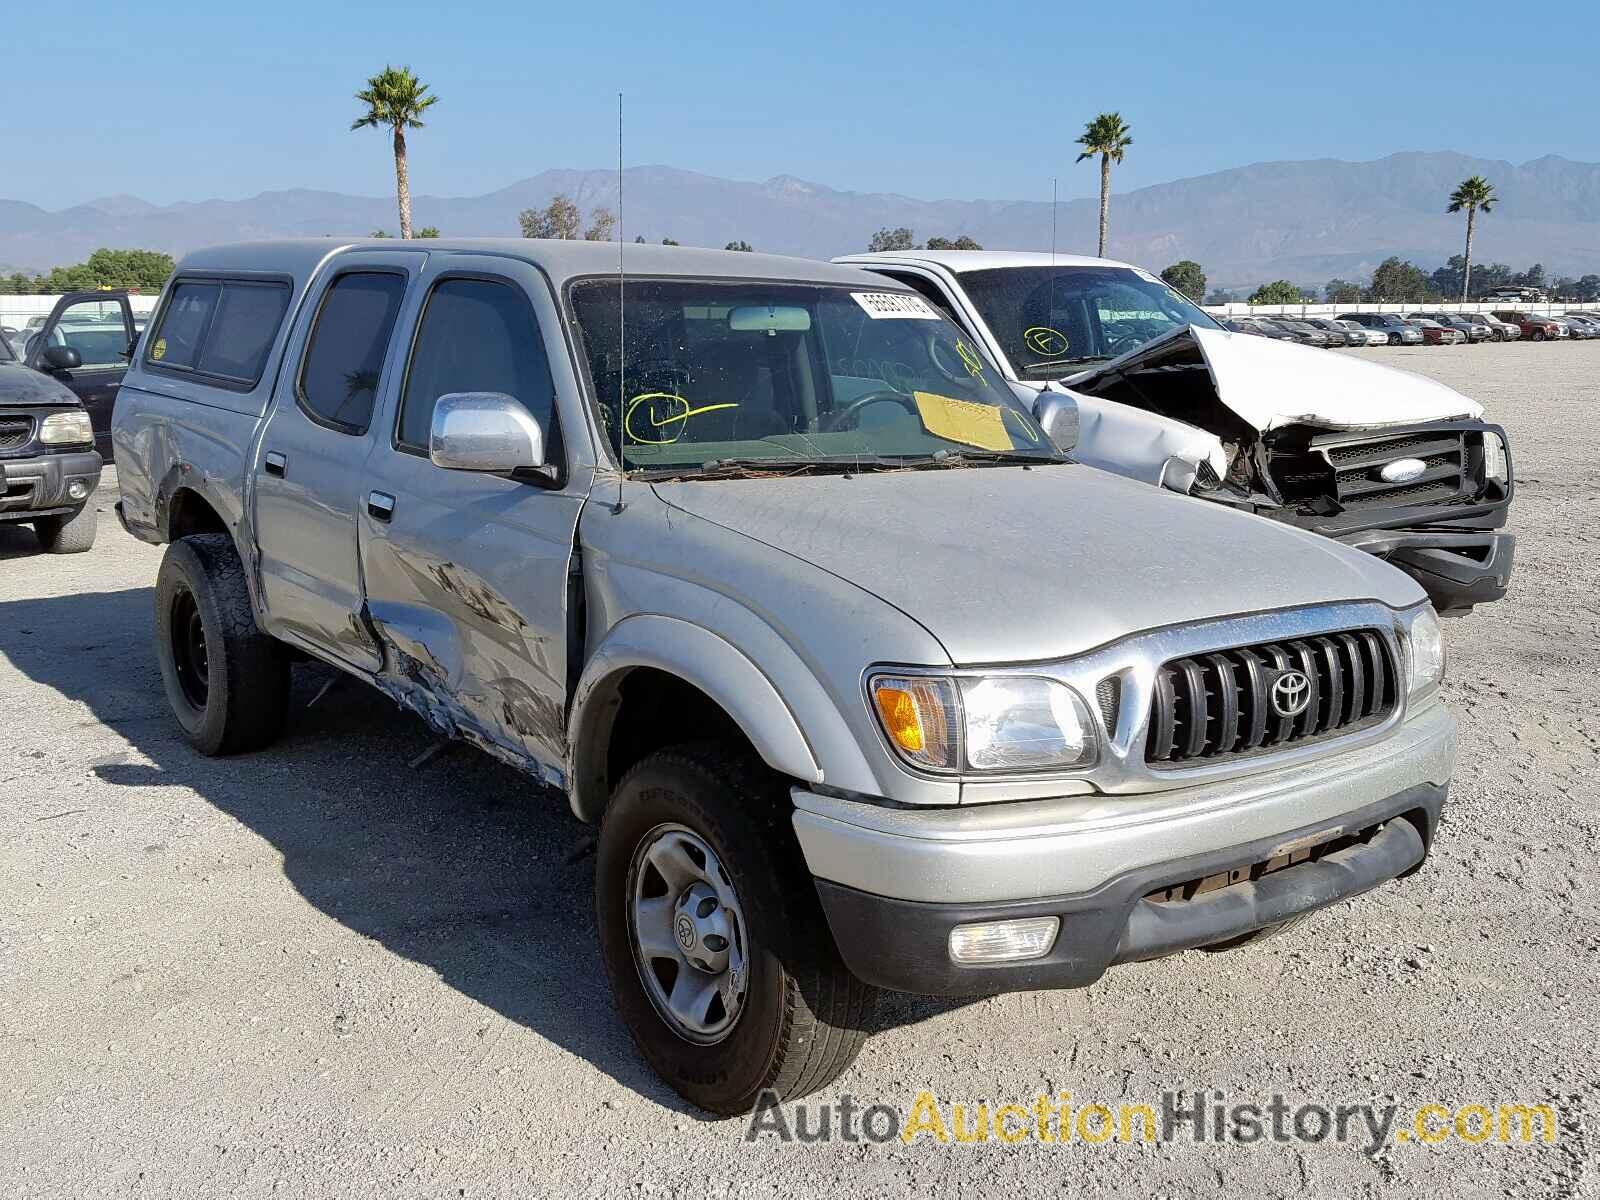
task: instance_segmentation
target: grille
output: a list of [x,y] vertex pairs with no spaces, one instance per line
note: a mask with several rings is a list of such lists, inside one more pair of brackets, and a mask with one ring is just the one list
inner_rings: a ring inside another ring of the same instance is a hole
[[9,450],[18,448],[28,443],[33,436],[33,417],[0,417],[0,450]]
[[[1333,445],[1323,447],[1334,470],[1335,497],[1347,510],[1375,506],[1407,506],[1455,500],[1467,492],[1468,453],[1464,433],[1454,430],[1440,430],[1399,438]],[[1420,477],[1400,483],[1385,482],[1378,475],[1384,465],[1400,458],[1417,458],[1427,465]]]
[[[1397,671],[1386,640],[1377,630],[1366,629],[1258,644],[1196,655],[1164,663],[1155,676],[1145,760],[1155,766],[1232,757],[1341,734],[1381,722],[1396,708],[1398,689]],[[1289,718],[1279,715],[1273,703],[1273,687],[1282,671],[1303,671],[1310,687],[1305,710]]]

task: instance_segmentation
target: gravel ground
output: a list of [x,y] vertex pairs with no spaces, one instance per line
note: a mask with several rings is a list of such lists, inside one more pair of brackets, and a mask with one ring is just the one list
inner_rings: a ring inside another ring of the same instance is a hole
[[965,1005],[892,997],[857,1066],[827,1095],[910,1108],[915,1092],[996,1104],[1070,1090],[1076,1102],[1158,1101],[1162,1090],[1225,1090],[1233,1101],[1334,1104],[1558,1102],[1564,1123],[1555,1145],[1397,1145],[1371,1156],[1358,1145],[974,1145],[745,1142],[743,1122],[707,1122],[649,1076],[612,1013],[595,946],[584,830],[510,771],[463,749],[412,770],[407,763],[432,742],[420,725],[356,684],[307,705],[329,676],[302,669],[290,736],[271,751],[235,760],[200,760],[176,736],[149,649],[152,584],[160,553],[125,536],[105,506],[99,546],[87,557],[42,557],[27,530],[0,529],[0,886],[0,1178],[12,1196],[519,1196],[554,1193],[880,1193],[1217,1195],[1600,1195],[1596,977],[1600,975],[1600,719],[1595,708],[1600,578],[1600,344],[1354,351],[1433,375],[1478,397],[1510,431],[1518,475],[1518,571],[1508,600],[1448,625],[1451,702],[1462,723],[1462,756],[1445,825],[1428,869],[1252,948],[1118,968],[1089,990],[1008,996]]

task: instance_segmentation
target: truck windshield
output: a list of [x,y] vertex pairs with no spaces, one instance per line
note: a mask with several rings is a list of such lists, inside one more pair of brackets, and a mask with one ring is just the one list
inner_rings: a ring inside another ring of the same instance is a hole
[[1077,372],[1087,363],[1116,357],[1180,326],[1197,325],[1211,329],[1221,328],[1210,315],[1152,275],[1126,267],[1060,267],[1038,266],[961,272],[960,282],[1010,360],[1018,379],[1037,381],[1059,380]]
[[[625,468],[705,473],[747,470],[867,469],[1012,461],[1063,462],[1062,457],[972,340],[914,293],[859,287],[738,281],[630,279],[622,307],[616,279],[591,279],[572,284],[569,297],[598,410],[613,453],[621,440]],[[619,308],[626,308],[626,329],[619,329]]]

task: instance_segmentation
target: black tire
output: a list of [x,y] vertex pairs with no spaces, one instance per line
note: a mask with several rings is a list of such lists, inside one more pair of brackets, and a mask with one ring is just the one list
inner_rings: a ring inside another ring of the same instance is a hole
[[155,592],[157,656],[168,699],[190,743],[204,756],[235,754],[264,747],[280,737],[286,722],[290,678],[288,657],[280,643],[259,631],[253,616],[242,563],[229,536],[202,533],[169,544],[159,570]]
[[1263,927],[1224,941],[1201,947],[1205,952],[1221,952],[1264,941],[1289,931],[1307,919],[1310,913],[1302,913],[1281,922]]
[[1546,340],[1546,333],[1541,329],[1534,329],[1532,336],[1532,340],[1536,342],[1541,342]]
[[46,552],[56,554],[70,554],[87,552],[94,545],[97,531],[97,510],[91,505],[86,505],[75,513],[64,516],[39,517],[32,522],[37,538]]
[[1391,333],[1388,335],[1389,345],[1401,345],[1401,339],[1398,334]]
[[[731,1117],[751,1110],[767,1090],[784,1099],[795,1099],[828,1085],[853,1063],[865,1039],[877,991],[852,975],[842,963],[790,825],[790,808],[783,783],[761,764],[716,745],[689,745],[652,753],[632,768],[619,783],[603,819],[597,850],[595,887],[600,943],[617,1008],[641,1054],[664,1080],[686,1100],[713,1113]],[[703,840],[717,856],[742,909],[747,975],[743,1003],[731,1028],[711,1045],[690,1041],[670,1025],[645,987],[643,959],[635,953],[631,891],[635,853],[665,825],[681,826]]]

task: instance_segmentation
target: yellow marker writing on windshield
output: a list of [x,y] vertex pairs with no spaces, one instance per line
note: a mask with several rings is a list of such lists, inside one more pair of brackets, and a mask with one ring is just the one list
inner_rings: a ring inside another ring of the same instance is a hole
[[1053,358],[1065,354],[1069,347],[1069,339],[1059,331],[1047,326],[1034,326],[1025,330],[1023,339],[1026,347],[1034,353],[1047,358]]
[[[647,445],[669,445],[679,440],[689,418],[703,413],[740,407],[737,403],[723,403],[693,408],[685,398],[674,393],[653,392],[637,395],[629,402],[624,419],[624,432],[632,442]],[[635,412],[648,403],[649,424],[653,433],[673,425],[672,435],[665,437],[641,437],[633,428]],[[658,416],[653,406],[658,401],[670,408],[681,406],[681,411],[669,411],[666,415]]]
[[981,376],[984,369],[984,365],[982,360],[973,349],[962,340],[958,339],[956,349],[971,376],[975,378]]

